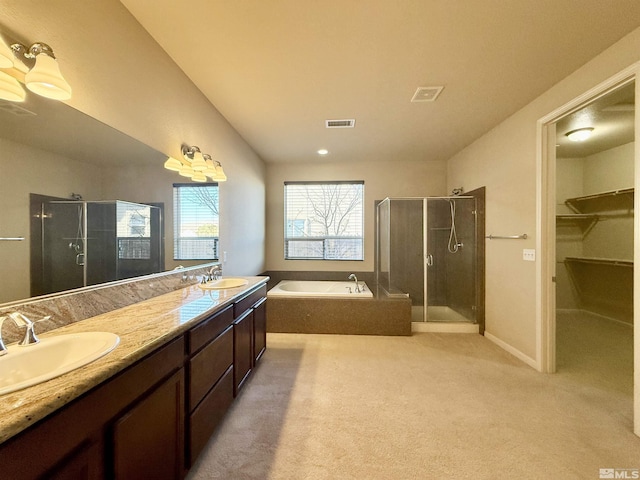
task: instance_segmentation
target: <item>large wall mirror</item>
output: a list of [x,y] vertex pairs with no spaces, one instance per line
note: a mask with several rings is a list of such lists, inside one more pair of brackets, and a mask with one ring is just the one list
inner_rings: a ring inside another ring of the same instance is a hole
[[[29,94],[24,103],[0,102],[0,239],[0,304],[32,297],[31,279],[34,263],[40,262],[32,250],[33,197],[51,198],[61,202],[82,202],[130,201],[120,192],[118,198],[109,198],[113,189],[109,182],[118,177],[109,173],[127,164],[162,166],[166,156],[134,139],[62,103]],[[122,215],[130,220],[129,231],[144,232],[147,228],[142,220],[144,210],[132,208]],[[67,248],[80,265],[85,259],[71,250],[79,248],[76,239],[80,224],[78,215],[72,215],[76,233],[70,233]],[[126,256],[145,255],[143,242],[128,240]],[[159,271],[164,269],[163,259],[154,263],[153,269]],[[102,206],[114,211],[119,210],[110,204]],[[73,212],[82,210],[73,205]],[[140,191],[131,197],[140,197]],[[154,218],[153,223],[157,227],[158,220]]]

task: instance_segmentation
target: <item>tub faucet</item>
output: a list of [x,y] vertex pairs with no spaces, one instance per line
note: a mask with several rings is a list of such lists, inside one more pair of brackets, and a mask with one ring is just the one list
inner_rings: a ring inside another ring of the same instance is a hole
[[[13,312],[6,316],[0,316],[0,357],[8,353],[7,348],[3,342],[1,332],[4,321],[9,318],[19,327],[25,327],[26,329],[23,339],[19,343],[20,346],[26,346],[38,343],[39,341],[35,333],[34,328],[35,323],[22,314],[17,312]],[[43,318],[43,321],[51,317],[49,316]]]
[[352,274],[349,275],[348,280],[354,280],[355,282],[355,292],[357,293],[361,293],[360,286],[359,288],[358,280],[356,275],[352,273]]

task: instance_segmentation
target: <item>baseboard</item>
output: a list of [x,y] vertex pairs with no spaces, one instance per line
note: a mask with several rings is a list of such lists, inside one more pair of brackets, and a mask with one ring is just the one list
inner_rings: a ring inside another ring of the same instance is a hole
[[484,335],[485,337],[517,358],[533,368],[540,371],[540,368],[537,361],[495,336],[489,332],[485,330]]
[[626,326],[632,328],[633,324],[629,322],[612,317],[611,317],[584,309],[563,309],[559,308],[555,310],[558,313],[574,313],[591,316],[599,319],[605,321],[612,322],[617,324]]
[[446,333],[472,333],[479,334],[479,325],[465,322],[412,322],[412,332]]

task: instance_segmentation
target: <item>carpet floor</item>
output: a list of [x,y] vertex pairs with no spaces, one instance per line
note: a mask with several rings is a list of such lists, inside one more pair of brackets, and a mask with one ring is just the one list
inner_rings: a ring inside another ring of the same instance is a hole
[[[602,343],[597,336],[587,339],[575,334],[575,319],[558,319],[558,373],[546,375],[537,372],[480,335],[419,333],[410,337],[268,334],[268,351],[189,474],[188,479],[263,480],[352,479],[363,480],[430,479],[599,479],[601,468],[640,469],[640,439],[633,434],[631,368],[617,357],[609,366],[619,374],[607,376],[602,348],[589,362],[580,357],[593,357],[591,342]],[[584,373],[598,363],[598,375]]]

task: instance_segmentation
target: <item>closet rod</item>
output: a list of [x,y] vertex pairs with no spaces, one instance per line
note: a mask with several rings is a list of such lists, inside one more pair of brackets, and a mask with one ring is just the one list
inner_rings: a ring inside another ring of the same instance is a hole
[[517,235],[506,236],[500,235],[487,235],[485,238],[492,240],[493,239],[527,239],[528,237],[526,233],[525,234]]

